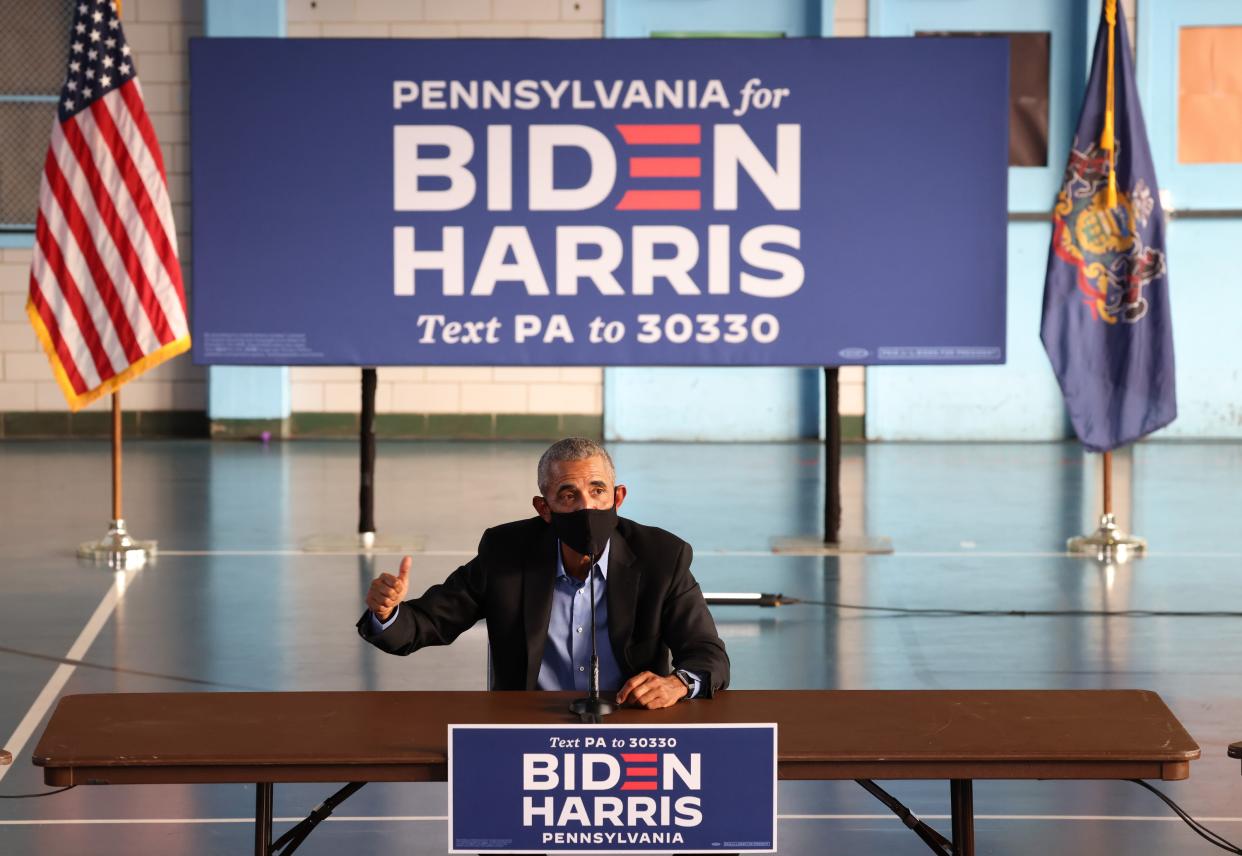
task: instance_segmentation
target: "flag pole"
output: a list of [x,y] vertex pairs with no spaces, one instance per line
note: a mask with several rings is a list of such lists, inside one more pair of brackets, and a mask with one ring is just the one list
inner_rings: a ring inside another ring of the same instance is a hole
[[121,445],[122,423],[119,389],[111,395],[111,409],[112,413],[111,432],[112,460],[112,517],[114,521],[123,519],[122,496],[122,456]]
[[107,533],[98,541],[81,543],[78,550],[79,558],[92,560],[97,564],[120,570],[140,568],[153,558],[158,547],[155,541],[137,541],[128,533],[123,515],[122,442],[122,413],[119,388],[111,393],[111,417],[112,515]]
[[1109,450],[1102,453],[1102,481],[1103,515],[1113,515],[1112,498],[1112,452]]
[[1098,561],[1110,563],[1124,563],[1135,557],[1142,556],[1146,550],[1146,541],[1139,537],[1128,534],[1118,526],[1113,510],[1112,493],[1112,450],[1102,453],[1102,512],[1097,529],[1090,534],[1071,537],[1067,542],[1067,551],[1073,554],[1094,556]]

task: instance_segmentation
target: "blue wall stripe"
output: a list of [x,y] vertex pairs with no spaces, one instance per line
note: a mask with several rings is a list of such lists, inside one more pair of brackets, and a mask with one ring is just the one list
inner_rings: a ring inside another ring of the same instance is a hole
[[[257,367],[213,366],[208,368],[208,415],[210,419],[286,419],[292,410],[288,367]],[[205,35],[212,37],[270,36],[281,37],[286,35],[285,0],[204,0]],[[191,288],[211,287],[209,283],[192,281]]]

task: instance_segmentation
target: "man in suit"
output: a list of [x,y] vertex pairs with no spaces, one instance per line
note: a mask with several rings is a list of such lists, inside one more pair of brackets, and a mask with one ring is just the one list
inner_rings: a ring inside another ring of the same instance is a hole
[[586,690],[591,658],[591,575],[595,581],[594,616],[599,630],[600,692],[616,692],[617,703],[653,709],[671,706],[684,698],[709,697],[729,684],[729,659],[691,569],[692,547],[668,531],[616,517],[628,491],[616,482],[612,459],[602,445],[579,437],[554,443],[541,457],[538,466],[539,494],[531,500],[538,516],[487,529],[480,540],[478,555],[419,597],[405,601],[411,558],[404,556],[397,574],[382,574],[372,582],[366,598],[367,610],[356,625],[362,638],[386,652],[405,656],[425,646],[449,644],[481,618],[486,620],[494,672],[493,690]]

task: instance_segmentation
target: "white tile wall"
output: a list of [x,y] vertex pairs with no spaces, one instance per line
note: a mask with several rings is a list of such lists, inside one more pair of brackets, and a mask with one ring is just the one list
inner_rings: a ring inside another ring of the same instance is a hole
[[393,398],[392,407],[395,412],[433,413],[461,413],[461,385],[456,383],[422,382],[407,382],[393,384]]
[[415,21],[422,20],[425,15],[423,0],[356,0],[355,13],[355,19],[359,21],[377,21],[387,23],[403,21]]

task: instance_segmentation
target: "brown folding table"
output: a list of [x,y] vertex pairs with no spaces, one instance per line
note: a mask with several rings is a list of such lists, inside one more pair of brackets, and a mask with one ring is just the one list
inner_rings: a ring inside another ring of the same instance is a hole
[[[1156,693],[1136,690],[892,691],[730,691],[711,699],[688,702],[660,711],[622,709],[608,718],[610,723],[642,725],[773,722],[778,723],[778,776],[788,780],[949,780],[952,815],[951,853],[974,853],[972,781],[979,779],[1185,779],[1200,749]],[[270,853],[274,783],[445,781],[448,724],[558,724],[578,721],[567,710],[573,693],[525,692],[289,692],[279,693],[102,694],[67,696],[59,703],[33,755],[50,785],[201,783],[256,783],[256,854]]]

